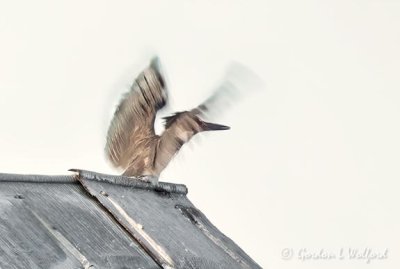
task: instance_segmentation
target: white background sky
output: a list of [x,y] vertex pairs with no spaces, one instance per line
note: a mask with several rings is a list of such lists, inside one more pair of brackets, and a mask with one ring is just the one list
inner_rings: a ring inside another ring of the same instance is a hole
[[[400,91],[400,2],[394,0],[280,1],[38,1],[0,1],[0,172],[63,174],[70,168],[80,168],[109,173],[116,173],[105,161],[103,153],[106,132],[115,106],[134,78],[152,55],[159,54],[168,78],[172,107],[177,110],[190,108],[202,101],[216,85],[228,62],[234,59],[249,67],[264,80],[267,88],[238,103],[218,121],[233,127],[230,131],[206,134],[184,149],[162,175],[162,180],[183,183],[189,187],[189,198],[225,233],[229,236],[264,268],[397,268],[400,264],[399,168],[400,158]],[[342,248],[371,248],[375,252],[389,249],[388,259],[367,263],[361,260],[299,261],[298,250],[306,247],[310,252],[322,250],[336,253]],[[282,259],[281,251],[285,248],[293,249],[294,257],[288,261]]]

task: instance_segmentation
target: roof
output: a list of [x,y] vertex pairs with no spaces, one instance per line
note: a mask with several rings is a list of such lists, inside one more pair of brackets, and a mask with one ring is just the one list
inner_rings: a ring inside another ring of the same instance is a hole
[[187,188],[183,185],[160,182],[156,185],[121,176],[114,176],[81,170],[73,170],[76,175],[62,176],[0,174],[0,268],[140,268],[144,269],[161,268],[205,268],[209,269],[260,268],[245,252],[230,239],[218,230],[187,198]]

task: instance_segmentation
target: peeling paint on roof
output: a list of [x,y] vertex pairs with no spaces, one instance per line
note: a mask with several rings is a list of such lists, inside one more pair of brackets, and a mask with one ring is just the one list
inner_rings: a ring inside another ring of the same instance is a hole
[[146,245],[146,249],[148,249],[153,252],[156,252],[156,257],[160,257],[159,259],[163,267],[174,268],[173,262],[171,258],[161,246],[157,244],[157,242],[143,230],[143,225],[136,223],[125,211],[122,207],[111,198],[107,197],[110,202],[118,212],[118,214],[122,216],[129,224],[131,229],[135,231],[136,236],[139,241]]

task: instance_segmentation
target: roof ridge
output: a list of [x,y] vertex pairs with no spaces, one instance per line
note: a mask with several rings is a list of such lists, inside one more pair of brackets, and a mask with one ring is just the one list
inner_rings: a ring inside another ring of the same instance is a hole
[[179,184],[164,182],[153,183],[144,181],[138,178],[105,174],[86,170],[76,169],[69,169],[69,171],[75,172],[77,175],[51,175],[29,174],[0,173],[0,182],[11,182],[34,183],[68,183],[77,184],[79,179],[80,178],[102,182],[129,187],[131,187],[162,192],[174,193],[186,195],[188,192],[188,188],[183,184]]
[[29,174],[24,174],[4,173],[0,173],[0,182],[17,182],[38,183],[78,183],[76,179],[73,175],[51,175]]
[[83,178],[83,179],[109,183],[128,187],[132,187],[140,189],[152,190],[160,192],[174,193],[186,195],[188,192],[188,188],[183,184],[178,184],[165,182],[161,182],[155,183],[147,182],[138,178],[116,175],[112,175],[95,172],[86,170],[76,169],[70,169],[68,170],[77,173],[77,179]]

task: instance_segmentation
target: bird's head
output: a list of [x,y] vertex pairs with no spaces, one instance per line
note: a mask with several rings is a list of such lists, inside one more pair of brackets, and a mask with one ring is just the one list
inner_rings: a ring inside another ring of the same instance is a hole
[[201,114],[198,110],[194,109],[194,110],[175,113],[174,115],[165,118],[165,128],[172,130],[184,141],[189,141],[190,137],[197,133],[205,131],[227,130],[231,127],[223,125],[204,121],[200,118],[200,114]]

